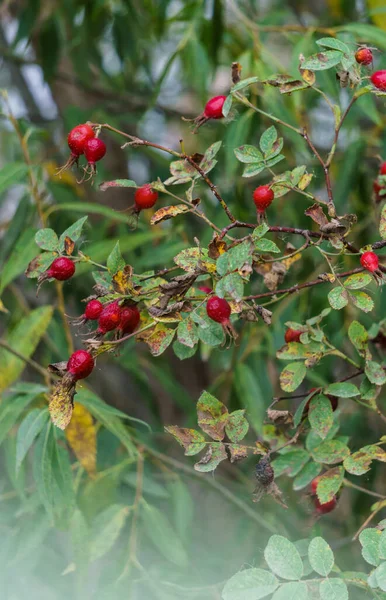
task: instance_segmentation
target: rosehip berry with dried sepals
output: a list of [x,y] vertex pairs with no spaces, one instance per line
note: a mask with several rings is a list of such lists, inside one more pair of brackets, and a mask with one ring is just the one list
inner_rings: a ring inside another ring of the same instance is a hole
[[359,48],[355,54],[356,63],[366,66],[372,64],[373,60],[373,54],[371,49],[366,47],[361,47],[363,48]]
[[71,278],[74,274],[76,269],[75,264],[70,258],[66,257],[57,257],[52,263],[47,271],[40,276],[44,279],[48,279],[52,278],[61,281],[65,281]]
[[95,299],[93,300],[92,300],[87,303],[83,317],[85,321],[92,320],[98,320],[98,319],[101,314],[103,310],[104,306],[99,300]]
[[68,135],[67,142],[72,154],[78,157],[84,153],[85,145],[87,141],[95,137],[95,133],[91,126],[87,124],[80,124],[72,129]]
[[137,327],[140,321],[140,313],[136,305],[132,306],[126,306],[121,309],[121,316],[119,325],[119,329],[122,334],[125,335],[133,333]]
[[99,317],[98,322],[98,328],[97,333],[104,334],[115,329],[119,326],[121,318],[121,309],[117,301],[115,301],[106,305],[105,305]]
[[84,155],[87,160],[89,165],[95,170],[95,163],[101,160],[105,156],[106,152],[106,146],[104,142],[99,138],[95,137],[87,140],[84,146]]
[[284,338],[286,343],[295,342],[300,342],[300,337],[303,332],[304,331],[299,330],[295,330],[290,328],[288,328],[285,333],[285,337]]
[[215,96],[208,101],[205,106],[203,115],[208,119],[218,119],[223,118],[223,114],[222,110],[227,96]]
[[374,272],[378,269],[379,265],[379,258],[374,252],[368,251],[362,254],[360,258],[360,262],[363,267],[370,272]]
[[373,73],[370,78],[373,85],[378,89],[382,91],[386,91],[386,70],[380,70]]
[[256,188],[253,193],[253,200],[257,209],[258,213],[263,214],[268,206],[271,204],[274,199],[274,193],[269,185],[263,185]]
[[321,503],[318,498],[314,498],[314,505],[317,513],[320,515],[326,514],[334,510],[337,505],[337,500],[335,496],[334,495],[333,499],[325,503]]
[[72,374],[75,380],[79,380],[88,377],[91,373],[95,365],[93,356],[88,352],[84,350],[78,350],[73,353],[70,357],[67,364],[67,371]]
[[224,299],[217,296],[212,296],[207,300],[206,307],[207,314],[210,319],[222,325],[222,327],[225,333],[227,333],[233,338],[237,338],[237,334],[232,325],[230,321],[231,308],[228,302]]
[[158,192],[153,190],[150,184],[146,184],[136,189],[135,195],[135,208],[136,212],[140,212],[141,210],[150,208],[154,206],[158,198]]

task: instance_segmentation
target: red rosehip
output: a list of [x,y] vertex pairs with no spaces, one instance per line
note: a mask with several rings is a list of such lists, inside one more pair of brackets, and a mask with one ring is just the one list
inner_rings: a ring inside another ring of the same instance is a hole
[[362,254],[360,258],[360,262],[363,267],[370,272],[373,272],[377,270],[379,265],[379,258],[374,252],[368,251]]
[[100,160],[105,156],[106,152],[106,146],[104,142],[99,138],[93,137],[95,138],[89,139],[85,142],[84,149],[84,154],[90,166],[91,165],[95,165],[96,162]]
[[121,317],[121,309],[117,301],[115,301],[104,306],[98,320],[98,328],[97,333],[104,334],[115,329],[119,326]]
[[91,139],[95,137],[95,133],[91,126],[87,124],[80,124],[72,129],[68,135],[67,142],[68,140],[68,145],[73,155],[78,156],[83,155],[86,142]]
[[337,504],[337,500],[335,496],[334,495],[333,499],[327,502],[322,504],[317,497],[314,498],[314,502],[315,508],[317,513],[321,515],[326,514],[334,510]]
[[373,54],[370,48],[364,47],[363,48],[359,48],[355,55],[356,62],[359,64],[367,66],[373,63]]
[[206,286],[199,286],[198,289],[206,294],[210,294],[213,290],[210,287]]
[[207,313],[210,319],[219,323],[225,325],[229,323],[229,318],[231,314],[231,308],[228,302],[224,299],[217,296],[213,296],[208,299],[206,306]]
[[386,70],[380,70],[375,72],[370,76],[371,81],[376,88],[382,91],[386,91]]
[[312,495],[316,495],[317,493],[317,486],[321,478],[321,476],[316,476],[312,481],[310,485],[311,485],[311,493]]
[[75,271],[75,264],[70,258],[66,257],[57,257],[52,263],[47,271],[43,275],[44,279],[53,278],[59,281],[64,281],[70,279],[74,275]]
[[382,175],[386,175],[386,161],[384,162],[383,162],[380,168],[380,174]]
[[119,329],[122,333],[124,335],[133,333],[137,327],[140,321],[140,313],[137,306],[126,306],[121,309],[121,316],[120,320]]
[[206,103],[203,114],[206,119],[219,119],[223,118],[223,113],[222,111],[224,103],[226,99],[226,96],[217,96],[212,98]]
[[285,333],[285,337],[284,338],[286,343],[295,342],[300,342],[300,337],[303,332],[304,331],[298,330],[294,330],[290,328],[288,328]]
[[154,206],[158,198],[158,192],[153,190],[152,189],[150,184],[146,184],[136,189],[135,195],[135,203],[137,211],[150,208]]
[[103,310],[103,305],[99,300],[95,299],[90,301],[89,301],[86,306],[85,311],[83,316],[85,320],[97,320],[101,314]]
[[264,213],[266,209],[272,202],[274,198],[274,193],[269,185],[263,185],[256,188],[253,193],[253,200],[256,206],[257,211],[260,213]]
[[67,371],[73,375],[76,380],[84,379],[90,375],[94,367],[94,360],[91,354],[84,350],[78,350],[73,353],[70,357],[67,364]]

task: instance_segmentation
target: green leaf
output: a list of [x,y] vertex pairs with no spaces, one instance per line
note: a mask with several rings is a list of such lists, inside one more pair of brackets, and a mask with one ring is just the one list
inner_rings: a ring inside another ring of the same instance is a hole
[[28,265],[36,254],[36,246],[34,238],[35,233],[35,229],[28,229],[22,232],[14,247],[11,254],[8,258],[3,267],[0,277],[0,294],[15,278],[24,273]]
[[2,443],[9,432],[17,422],[24,411],[39,394],[32,390],[30,393],[20,395],[16,392],[4,398],[0,404],[0,444]]
[[284,473],[291,477],[295,476],[303,469],[304,465],[308,462],[310,458],[309,454],[306,450],[302,449],[294,449],[296,450],[291,450],[278,456],[275,460],[272,461],[272,466],[275,473],[275,477],[278,477]]
[[42,273],[46,271],[51,265],[53,261],[57,256],[57,253],[51,252],[43,252],[32,260],[27,266],[25,273],[26,277],[31,279],[36,278]]
[[255,241],[255,249],[260,252],[265,253],[280,253],[280,250],[276,244],[270,240],[266,239],[260,239]]
[[350,291],[350,298],[354,305],[358,308],[364,312],[371,312],[374,307],[374,303],[372,299],[369,295],[364,292],[360,291]]
[[350,450],[344,443],[339,440],[331,440],[327,441],[313,449],[311,453],[315,461],[326,464],[333,464],[341,462],[350,454]]
[[194,469],[199,472],[205,472],[203,473],[214,471],[220,463],[228,458],[228,457],[224,444],[216,442],[218,443],[212,443],[207,446],[206,452],[199,462],[194,465]]
[[351,54],[350,48],[344,43],[341,41],[335,38],[322,38],[316,41],[316,43],[320,46],[330,48],[334,50],[337,50],[344,53],[345,54]]
[[375,576],[378,586],[381,590],[386,592],[386,562],[382,562],[375,570],[373,575]]
[[344,476],[344,468],[340,466],[328,470],[320,476],[317,486],[317,496],[319,500],[322,504],[331,501],[338,492],[342,485]]
[[208,319],[208,326],[206,327],[199,326],[198,332],[200,340],[205,344],[209,345],[214,347],[223,344],[225,341],[225,334],[222,326],[218,323]]
[[45,228],[38,231],[35,235],[35,242],[40,248],[44,250],[53,251],[57,250],[59,241],[57,235],[54,230],[49,228]]
[[256,76],[252,77],[250,77],[240,81],[231,88],[231,93],[238,91],[252,84],[256,83],[260,81],[260,78]]
[[261,434],[263,429],[263,423],[266,406],[266,398],[261,387],[254,371],[246,364],[238,361],[234,372],[233,383],[240,405],[246,408],[249,421],[256,433]]
[[253,246],[248,240],[230,249],[218,257],[216,264],[217,273],[221,276],[233,271],[241,269],[246,263],[251,264],[252,262],[252,258]]
[[[20,468],[21,464],[34,441],[46,424],[49,419],[49,411],[45,408],[40,409],[38,408],[34,408],[29,412],[21,423],[18,429],[16,441],[16,471]],[[0,420],[1,418],[1,412],[0,414]]]
[[381,531],[377,529],[373,528],[367,528],[362,531],[359,536],[359,540],[362,546],[362,555],[365,561],[370,564],[377,567],[380,563],[379,546],[381,535]]
[[321,582],[319,590],[321,600],[348,600],[349,596],[348,593],[347,584],[341,579],[336,578],[332,579],[327,579]]
[[357,273],[350,276],[344,281],[344,287],[351,290],[360,289],[368,285],[372,282],[372,278],[369,273],[363,273]]
[[311,56],[302,63],[301,68],[306,69],[313,71],[326,70],[331,68],[335,66],[341,62],[343,55],[340,51],[330,50],[326,50],[328,51],[318,53]]
[[253,163],[249,164],[244,168],[242,176],[243,177],[245,178],[252,177],[262,172],[266,167],[264,163]]
[[289,582],[281,585],[279,589],[276,591],[272,597],[272,600],[309,600],[307,584],[304,582]]
[[254,146],[250,145],[244,145],[237,148],[233,150],[235,154],[237,159],[241,162],[246,164],[251,163],[258,163],[263,161],[263,156],[261,152]]
[[[6,342],[12,349],[28,358],[33,354],[42,336],[45,332],[51,320],[53,311],[52,306],[43,306],[30,312],[26,317],[22,318],[13,330],[6,337]],[[4,390],[17,379],[24,370],[26,366],[25,362],[1,347],[0,352],[0,391]]]
[[368,334],[365,328],[357,321],[353,321],[350,325],[348,331],[348,335],[351,342],[362,356],[367,348],[368,340]]
[[106,265],[111,275],[115,275],[119,271],[123,270],[125,266],[125,261],[122,256],[120,249],[120,243],[118,240],[108,257]]
[[255,241],[263,237],[269,230],[269,227],[265,222],[255,228],[252,233],[252,239]]
[[116,188],[114,187],[123,188],[136,188],[138,187],[136,183],[132,180],[126,179],[117,179],[115,180],[107,181],[100,184],[99,188],[101,191],[105,191],[110,188]]
[[329,292],[328,296],[328,300],[332,308],[336,310],[340,310],[345,307],[348,303],[348,294],[346,290],[339,286],[334,288]]
[[363,451],[363,449],[352,454],[345,459],[343,465],[347,472],[353,475],[358,476],[364,474],[370,470],[371,465],[373,458],[371,455]]
[[260,600],[272,593],[277,589],[279,582],[273,574],[266,570],[255,568],[249,568],[241,571],[235,574],[232,578],[228,580],[222,592],[222,600]]
[[217,282],[215,290],[217,295],[222,298],[229,295],[232,298],[237,302],[239,302],[242,300],[244,293],[244,281],[239,273],[230,273],[222,278]]
[[176,426],[168,426],[164,428],[166,432],[172,435],[177,441],[185,450],[185,456],[192,456],[200,452],[206,445],[206,441],[203,435],[199,432],[193,429],[183,428]]
[[333,413],[330,400],[322,395],[317,395],[311,399],[308,417],[312,429],[323,439],[325,439],[334,422]]
[[155,328],[151,330],[151,333],[147,336],[145,340],[153,356],[160,356],[169,346],[172,342],[177,329],[172,329],[167,327],[162,323],[158,323]]
[[248,432],[249,426],[248,422],[244,415],[245,415],[245,409],[240,409],[242,410],[237,410],[230,413],[225,429],[226,434],[231,442],[240,442],[245,436]]
[[293,482],[293,487],[294,491],[298,491],[303,489],[309,485],[314,478],[318,476],[322,468],[323,467],[319,464],[312,461],[306,464],[295,478]]
[[81,235],[83,227],[88,218],[89,217],[85,216],[78,220],[72,225],[63,232],[59,239],[59,252],[63,252],[65,248],[65,238],[68,237],[74,242],[78,240]]
[[0,169],[0,195],[10,187],[18,183],[24,179],[28,172],[28,167],[25,163],[21,162],[14,162],[6,164],[3,168]]
[[180,344],[193,348],[199,341],[197,327],[195,324],[189,317],[180,322],[177,328],[177,338]]
[[197,346],[191,348],[182,344],[178,341],[173,342],[173,350],[175,354],[180,360],[184,360],[190,358],[195,354],[197,350]]
[[200,166],[204,173],[209,173],[214,167],[218,163],[214,159],[220,149],[222,145],[222,141],[218,141],[211,145],[206,151],[203,158],[200,163]]
[[230,111],[232,106],[233,99],[232,95],[228,95],[225,101],[223,106],[222,111],[224,118],[228,117]]
[[361,395],[358,389],[354,384],[347,382],[342,383],[334,383],[329,385],[323,392],[327,395],[331,395],[344,398],[349,398]]
[[259,142],[260,148],[264,155],[265,155],[271,152],[273,146],[277,139],[277,131],[275,127],[271,126],[263,133],[261,137]]
[[112,548],[124,526],[129,512],[129,507],[119,504],[113,504],[97,515],[90,533],[90,560],[94,561],[103,556]]
[[386,239],[386,205],[384,205],[382,209],[380,220],[379,230],[381,238],[384,239]]
[[187,567],[189,563],[188,557],[180,539],[175,532],[172,526],[164,513],[157,508],[142,501],[140,509],[140,515],[143,530],[154,545],[164,558],[180,567]]
[[283,370],[280,375],[280,384],[283,391],[288,392],[293,392],[300,386],[306,375],[307,369],[304,363],[300,362],[293,362],[286,366]]
[[345,25],[339,26],[338,31],[346,31],[351,33],[355,35],[358,40],[366,40],[367,43],[373,44],[382,49],[386,51],[386,45],[385,32],[380,28],[373,25],[368,24],[364,23],[360,23],[357,21],[354,23],[350,23]]
[[295,546],[287,539],[279,535],[272,535],[264,552],[264,557],[272,572],[276,575],[284,579],[291,580],[301,579],[303,575],[303,563],[299,553]]
[[384,370],[380,364],[374,361],[367,361],[365,367],[365,373],[370,382],[376,385],[380,386],[386,383],[386,375]]
[[224,434],[225,426],[228,422],[229,414],[227,409],[224,404],[208,392],[204,391],[201,395],[197,403],[197,409],[198,423],[201,429],[211,437],[212,439],[220,441],[224,438]]
[[196,269],[201,261],[204,263],[205,267],[210,266],[211,272],[215,272],[215,260],[208,258],[208,250],[204,248],[200,249],[197,246],[192,248],[184,249],[179,254],[174,257],[174,262],[184,270],[188,272]]
[[119,212],[107,206],[102,205],[89,202],[66,202],[50,206],[50,214],[60,211],[67,211],[78,212],[83,214],[99,214],[113,221],[125,223],[130,223],[133,219],[126,213]]

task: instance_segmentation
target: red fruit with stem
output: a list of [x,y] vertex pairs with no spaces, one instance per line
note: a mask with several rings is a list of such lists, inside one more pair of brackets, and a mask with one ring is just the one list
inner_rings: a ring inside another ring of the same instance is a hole
[[210,319],[220,324],[223,328],[224,332],[229,334],[232,338],[237,338],[237,334],[232,325],[230,321],[231,308],[228,302],[224,299],[217,296],[212,296],[207,300],[206,307],[207,314]]
[[382,91],[386,91],[386,70],[380,70],[373,73],[370,78],[373,85],[378,89]]
[[263,214],[268,206],[271,204],[274,199],[274,193],[269,185],[264,185],[256,188],[253,193],[253,200],[255,204],[258,213]]
[[374,252],[368,251],[362,254],[360,258],[360,262],[363,267],[367,270],[372,273],[376,271],[378,269],[379,265],[379,258]]
[[92,320],[98,320],[98,319],[102,312],[104,307],[102,303],[99,300],[96,299],[92,300],[87,303],[83,317],[85,321]]
[[39,281],[43,281],[51,278],[55,279],[59,281],[65,281],[71,278],[74,274],[76,269],[75,264],[70,258],[66,257],[58,257],[53,261],[48,270],[39,277]]
[[366,47],[363,47],[358,49],[358,50],[355,54],[356,63],[366,66],[372,64],[373,60],[373,54],[371,49]]
[[215,96],[208,101],[205,106],[203,115],[208,119],[219,119],[223,118],[223,114],[222,110],[227,96]]
[[150,184],[146,184],[136,189],[135,195],[135,211],[140,212],[141,210],[150,208],[154,206],[158,198],[158,192],[153,190]]
[[384,162],[383,162],[380,168],[380,174],[382,175],[386,175],[386,161]]
[[284,338],[286,343],[295,342],[300,342],[300,337],[303,332],[304,331],[299,330],[295,330],[290,328],[288,328],[285,333],[285,337]]
[[335,509],[337,505],[337,500],[335,496],[334,495],[333,499],[325,503],[321,503],[317,497],[314,498],[314,503],[316,511],[319,515],[327,514],[328,513]]
[[130,334],[134,332],[138,325],[140,321],[140,313],[136,305],[132,306],[126,306],[121,309],[121,317],[119,327],[120,332],[124,335]]
[[78,157],[84,153],[85,145],[87,141],[95,137],[95,133],[91,126],[87,124],[80,124],[72,129],[68,135],[67,139],[69,148],[74,156]]
[[102,335],[117,328],[119,326],[121,318],[121,309],[117,301],[116,301],[104,306],[104,307],[99,317],[98,322],[98,328],[97,333],[102,334]]
[[207,286],[199,286],[198,289],[206,294],[208,294],[212,293],[213,289]]
[[88,377],[91,373],[95,365],[93,356],[88,352],[84,350],[78,350],[73,353],[70,357],[67,364],[67,371],[72,374],[75,380],[79,380]]
[[106,152],[106,146],[104,142],[99,138],[93,137],[95,138],[89,139],[85,142],[84,149],[84,155],[87,160],[89,165],[95,168],[95,163],[101,160],[105,156]]
[[312,495],[316,495],[317,493],[317,486],[321,478],[321,476],[318,476],[313,479],[310,485],[311,485],[311,493]]

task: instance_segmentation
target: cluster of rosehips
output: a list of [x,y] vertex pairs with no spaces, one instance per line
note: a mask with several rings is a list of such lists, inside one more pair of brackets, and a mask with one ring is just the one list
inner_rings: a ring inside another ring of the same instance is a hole
[[337,497],[334,495],[332,499],[325,503],[321,503],[317,496],[317,487],[320,480],[322,476],[317,476],[311,483],[311,495],[313,499],[314,505],[317,513],[320,515],[326,514],[334,510],[337,504]]
[[69,132],[67,140],[71,153],[69,158],[65,165],[59,170],[58,174],[75,164],[78,165],[79,159],[83,154],[87,161],[87,165],[84,170],[91,178],[96,171],[96,162],[100,161],[106,154],[106,145],[96,134],[93,128],[88,124],[79,124]]

